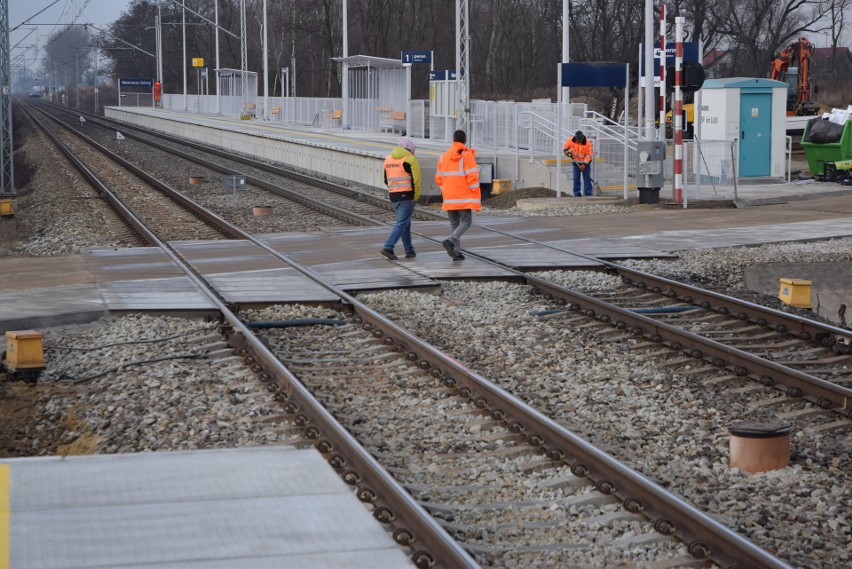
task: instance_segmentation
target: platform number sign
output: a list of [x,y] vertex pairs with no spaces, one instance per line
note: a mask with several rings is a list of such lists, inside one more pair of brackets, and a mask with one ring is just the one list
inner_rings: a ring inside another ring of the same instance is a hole
[[430,64],[432,61],[432,51],[403,51],[401,54],[401,61],[403,65],[422,64]]

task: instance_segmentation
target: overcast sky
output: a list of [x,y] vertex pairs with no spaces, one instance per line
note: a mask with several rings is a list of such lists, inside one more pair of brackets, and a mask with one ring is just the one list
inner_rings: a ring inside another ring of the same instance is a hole
[[13,66],[23,64],[31,68],[38,67],[38,60],[41,56],[41,51],[50,35],[59,27],[72,23],[88,23],[101,28],[115,21],[129,5],[131,0],[9,0],[9,15],[10,29],[21,26],[10,34],[11,57]]

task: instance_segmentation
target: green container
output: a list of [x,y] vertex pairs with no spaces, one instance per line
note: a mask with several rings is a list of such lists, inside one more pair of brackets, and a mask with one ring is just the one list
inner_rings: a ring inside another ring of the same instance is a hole
[[852,159],[852,120],[848,120],[844,126],[840,141],[835,143],[816,143],[804,141],[807,136],[807,129],[810,128],[811,122],[810,121],[803,135],[801,144],[805,152],[811,174],[816,175],[824,175],[824,162],[835,162]]

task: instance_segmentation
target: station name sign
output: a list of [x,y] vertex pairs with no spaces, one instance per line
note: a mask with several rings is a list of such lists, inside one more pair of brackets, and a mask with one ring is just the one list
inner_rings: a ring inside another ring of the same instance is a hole
[[149,87],[149,88],[153,86],[153,80],[149,79],[129,79],[119,78],[119,86],[122,87]]

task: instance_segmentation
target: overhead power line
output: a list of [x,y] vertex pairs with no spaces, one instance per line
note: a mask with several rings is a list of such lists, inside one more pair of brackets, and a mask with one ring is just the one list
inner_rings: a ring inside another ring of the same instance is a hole
[[61,0],[56,0],[32,16],[23,21],[22,23],[15,27],[10,29],[9,31],[12,32],[18,29],[22,26],[26,24],[31,20],[37,16],[44,12],[57,3]]

